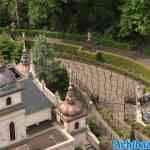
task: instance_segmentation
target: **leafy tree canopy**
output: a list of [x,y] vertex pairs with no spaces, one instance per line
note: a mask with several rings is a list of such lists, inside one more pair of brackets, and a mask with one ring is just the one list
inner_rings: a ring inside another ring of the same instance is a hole
[[66,93],[68,85],[69,80],[68,77],[66,70],[57,62],[57,63],[54,61],[55,55],[53,48],[47,43],[47,39],[45,36],[41,35],[36,39],[36,40],[32,50],[32,59],[35,65],[36,74],[40,80],[44,80],[45,81],[48,88],[52,90],[51,91],[55,92],[58,91],[63,100]]
[[22,50],[22,44],[19,42],[14,41],[9,35],[5,34],[1,34],[0,37],[0,51],[2,51],[2,53],[7,61],[10,62],[14,60],[16,60],[16,62],[19,62]]
[[135,34],[145,35],[149,34],[150,30],[150,1],[148,0],[124,0],[124,2],[121,9],[122,10],[121,21],[120,26],[121,24],[121,35],[124,36],[129,36]]

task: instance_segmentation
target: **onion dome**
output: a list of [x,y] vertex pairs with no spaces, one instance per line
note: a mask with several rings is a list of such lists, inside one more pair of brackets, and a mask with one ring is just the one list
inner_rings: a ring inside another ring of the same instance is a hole
[[58,107],[57,107],[59,111],[60,112],[65,116],[73,117],[81,114],[83,109],[82,110],[82,106],[76,99],[75,101],[74,92],[74,88],[72,84],[69,85],[71,86],[69,86],[67,94],[64,101],[58,104]]
[[20,73],[25,75],[29,73],[30,69],[30,56],[25,47],[25,43],[24,46],[24,47],[21,59],[20,64],[17,65],[16,68]]

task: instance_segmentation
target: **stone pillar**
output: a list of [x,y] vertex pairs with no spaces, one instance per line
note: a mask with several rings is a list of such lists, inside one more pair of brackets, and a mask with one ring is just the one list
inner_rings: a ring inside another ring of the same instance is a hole
[[142,110],[141,105],[139,100],[143,98],[144,91],[143,88],[138,85],[136,88],[136,121],[142,123],[143,125],[142,116]]
[[87,34],[87,38],[84,44],[84,48],[87,49],[91,50],[93,48],[92,35],[89,31]]

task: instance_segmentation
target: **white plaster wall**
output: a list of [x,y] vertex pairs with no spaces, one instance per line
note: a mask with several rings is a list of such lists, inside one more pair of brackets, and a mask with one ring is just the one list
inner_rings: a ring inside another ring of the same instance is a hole
[[75,145],[73,141],[70,142],[61,144],[56,145],[56,146],[45,149],[46,150],[75,150]]
[[[77,120],[69,122],[70,123],[64,122],[64,127],[69,133],[80,130],[80,129],[85,128],[86,128],[86,118],[84,117],[82,118],[81,118]],[[79,122],[79,129],[75,129],[75,123],[78,122]]]
[[47,108],[49,109],[45,109],[38,112],[36,112],[26,116],[26,127],[31,126],[31,125],[36,124],[43,121],[47,120],[51,120],[52,116],[51,115],[51,108]]
[[[6,116],[2,117],[0,117],[0,147],[2,147],[12,143],[20,140],[25,138],[26,136],[25,118],[25,110],[23,109],[19,111],[18,111]],[[10,122],[14,122],[15,125],[16,139],[15,141],[10,141],[10,139],[9,126]]]
[[[21,91],[14,93],[6,96],[0,97],[0,109],[3,109],[7,107],[11,107],[11,106],[22,102],[21,97]],[[11,98],[12,104],[8,106],[6,104],[6,100],[9,96]]]

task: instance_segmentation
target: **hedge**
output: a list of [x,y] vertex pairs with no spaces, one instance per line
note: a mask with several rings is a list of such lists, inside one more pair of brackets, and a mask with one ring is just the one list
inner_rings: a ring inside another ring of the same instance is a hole
[[[55,38],[60,38],[64,40],[66,40],[66,42],[72,42],[73,40],[73,43],[78,42],[85,41],[86,37],[86,35],[81,33],[82,34],[77,33],[73,33],[57,32],[53,32],[45,30],[37,29],[17,29],[14,31],[16,34],[17,35],[21,35],[22,32],[25,32],[27,36],[35,36],[39,34],[46,34],[44,35],[49,36]],[[130,47],[129,43],[122,42],[116,41],[113,39],[111,35],[104,35],[100,36],[100,35],[94,33],[93,35],[93,39],[95,43],[95,44],[100,45],[109,46],[115,48],[126,49],[130,49]],[[6,28],[0,28],[0,32],[2,32],[6,30],[4,29]],[[7,30],[5,31],[9,31],[9,29],[5,29]]]
[[144,48],[144,50],[143,51],[145,55],[150,56],[150,48]]
[[[137,62],[129,58],[122,56],[118,55],[108,52],[101,51],[97,53],[84,50],[80,50],[75,47],[71,46],[71,47],[66,44],[60,45],[62,44],[56,45],[56,43],[54,47],[59,57],[61,57],[75,59],[79,61],[85,61],[89,63],[95,63],[93,64],[104,66],[114,70],[115,71],[122,73],[140,81],[144,81],[145,84],[149,85],[150,83],[150,70],[140,63]],[[101,56],[98,56],[99,55]]]
[[[15,31],[12,31],[17,35],[22,35],[23,32],[25,32],[26,36],[33,36],[33,37],[40,34],[43,34],[49,37],[58,38],[60,38],[66,40],[81,41],[83,41],[85,39],[85,35],[77,33],[73,33],[59,32],[53,32],[45,30],[37,29],[15,29]],[[2,28],[0,28],[0,33],[5,32],[10,32],[10,29]]]
[[[69,44],[65,43],[63,44],[55,44],[55,48],[57,53],[62,57],[76,59],[84,62],[93,63],[98,65],[103,65],[116,71],[123,73],[141,81],[145,82],[144,83],[149,85],[150,83],[150,70],[140,63],[129,58],[115,54],[108,52],[100,51],[100,53],[90,52],[85,50],[81,50],[79,45]],[[18,29],[15,31],[17,35],[20,34],[22,33],[20,32],[25,32],[27,36],[34,36],[40,34],[44,34],[49,37],[62,38],[62,39],[79,40],[83,40],[83,35],[78,34],[54,32],[39,30],[35,29],[35,30],[22,29]],[[5,31],[4,29],[1,31]]]
[[94,39],[97,45],[100,45],[109,46],[113,48],[124,49],[129,50],[130,48],[130,44],[126,42],[122,42],[116,41],[113,39],[111,35],[105,35],[103,36],[94,36],[95,38]]

